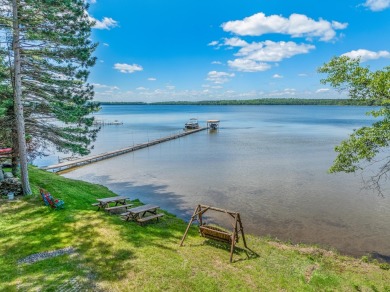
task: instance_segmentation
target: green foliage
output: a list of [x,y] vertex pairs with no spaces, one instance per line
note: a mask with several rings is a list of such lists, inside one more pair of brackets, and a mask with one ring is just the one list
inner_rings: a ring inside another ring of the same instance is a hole
[[363,127],[355,131],[350,136],[348,140],[343,141],[340,145],[335,147],[335,150],[339,153],[330,169],[330,172],[338,172],[342,171],[348,173],[357,171],[358,169],[362,169],[360,162],[363,160],[370,162],[378,155],[382,148],[389,146],[390,136],[390,124],[388,119],[376,122],[370,127]]
[[10,85],[10,73],[9,68],[6,61],[6,52],[4,49],[0,49],[0,142],[0,147],[12,147],[12,126],[14,118],[13,107],[13,93],[12,88]]
[[[341,57],[335,57],[330,61],[318,69],[319,72],[327,74],[327,77],[320,81],[325,84],[329,84],[340,91],[347,91],[352,100],[357,100],[368,101],[376,105],[382,106],[381,107],[368,113],[377,119],[370,127],[363,127],[354,131],[349,137],[338,146],[335,149],[338,154],[329,172],[353,172],[364,169],[364,163],[368,163],[373,164],[374,160],[381,152],[388,151],[390,136],[390,65],[384,68],[373,72],[367,67],[361,67],[359,59],[351,59],[342,55]],[[375,175],[371,177],[369,186],[374,187],[381,193],[380,182],[387,179],[387,174],[390,170],[390,161],[385,160],[379,167],[379,171]]]
[[350,97],[358,99],[367,99],[370,93],[369,86],[370,76],[370,72],[368,68],[364,68],[360,66],[360,61],[357,59],[351,59],[344,56],[340,57],[336,57],[318,69],[318,72],[328,74],[328,77],[320,81],[324,84],[329,83],[333,87],[341,91],[348,91]]
[[388,263],[382,263],[378,265],[380,266],[379,267],[384,270],[390,270],[390,264]]
[[370,257],[365,255],[366,256],[362,256],[361,259],[362,262],[367,263],[370,261]]
[[362,67],[360,64],[360,59],[352,59],[345,56],[340,57],[335,57],[318,69],[318,72],[328,74],[327,78],[321,80],[321,83],[325,84],[329,84],[333,87],[341,91],[346,91],[352,99],[372,100],[379,105],[386,105],[390,99],[390,65],[380,70],[374,72],[370,71],[369,67]]
[[[50,145],[55,145],[59,150],[85,154],[89,152],[88,148],[90,144],[96,137],[97,129],[92,127],[93,120],[89,115],[99,109],[99,105],[95,103],[90,103],[94,95],[93,86],[87,83],[89,73],[88,69],[95,64],[96,58],[91,56],[97,45],[90,40],[92,22],[86,12],[88,7],[85,0],[52,1],[48,0],[18,0],[18,19],[21,30],[21,72],[26,132],[32,136],[32,142],[40,152]],[[0,19],[2,34],[8,36],[6,40],[12,39],[12,15],[10,0],[0,0]],[[11,64],[13,61],[9,43],[4,52],[11,56]]]

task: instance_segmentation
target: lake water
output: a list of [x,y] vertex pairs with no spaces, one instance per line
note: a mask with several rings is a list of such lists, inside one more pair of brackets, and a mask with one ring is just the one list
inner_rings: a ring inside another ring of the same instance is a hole
[[[246,233],[271,236],[294,242],[314,243],[334,247],[342,252],[359,256],[370,252],[390,257],[390,194],[381,197],[370,191],[362,190],[363,184],[360,176],[352,174],[328,174],[327,170],[335,157],[334,147],[354,129],[372,123],[372,118],[365,116],[368,107],[309,106],[193,106],[105,105],[96,117],[109,121],[120,120],[124,125],[103,127],[95,144],[94,153],[99,153],[124,147],[180,132],[188,119],[195,117],[204,125],[207,119],[220,119],[221,123],[219,131],[213,133],[205,131],[80,168],[63,176],[105,185],[118,194],[138,198],[145,203],[154,203],[188,221],[197,203],[205,204],[240,212]],[[229,218],[218,216],[207,220],[230,226]],[[49,157],[37,164],[47,164],[54,157]]]

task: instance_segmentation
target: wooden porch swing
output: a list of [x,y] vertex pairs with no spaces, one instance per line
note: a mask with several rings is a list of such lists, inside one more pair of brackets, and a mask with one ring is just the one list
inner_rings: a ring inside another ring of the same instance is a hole
[[[234,212],[214,207],[203,205],[198,205],[195,210],[193,214],[185,232],[181,241],[180,246],[183,246],[183,243],[187,235],[189,229],[194,220],[199,222],[199,231],[201,236],[207,238],[214,240],[220,241],[231,245],[230,254],[230,262],[232,262],[234,248],[239,238],[237,233],[241,232],[242,238],[245,248],[248,248],[246,244],[243,228],[239,212]],[[202,215],[209,210],[215,211],[227,214],[232,217],[234,222],[232,224],[233,229],[232,234],[218,227],[210,225],[204,224],[202,220]]]

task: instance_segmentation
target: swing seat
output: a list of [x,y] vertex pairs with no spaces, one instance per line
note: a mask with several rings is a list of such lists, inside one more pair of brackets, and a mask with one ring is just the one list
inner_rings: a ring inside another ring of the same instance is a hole
[[[202,237],[208,238],[213,240],[220,241],[225,243],[230,244],[230,262],[232,262],[234,249],[236,243],[238,243],[238,233],[241,232],[242,237],[245,248],[247,247],[240,215],[238,212],[234,212],[223,209],[218,208],[205,205],[198,205],[195,210],[189,222],[186,230],[180,243],[180,246],[182,246],[188,232],[194,220],[199,221],[199,232]],[[202,219],[203,214],[209,210],[225,213],[225,214],[230,216],[234,220],[233,227],[233,231],[234,232],[230,233],[221,228],[214,226],[203,224]]]
[[[221,229],[217,227],[208,225],[203,225],[199,227],[199,229],[201,236],[207,238],[227,243],[231,244],[233,239],[233,235],[232,234]],[[236,244],[238,241],[238,235],[236,234],[235,239]]]

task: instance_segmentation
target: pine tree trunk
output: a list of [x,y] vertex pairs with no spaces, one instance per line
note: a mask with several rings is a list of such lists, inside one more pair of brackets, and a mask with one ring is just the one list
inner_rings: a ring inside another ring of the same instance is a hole
[[12,147],[13,149],[11,161],[12,169],[12,173],[15,178],[18,174],[18,166],[19,162],[18,157],[18,142],[17,131],[16,122],[14,116],[14,114],[11,115],[13,115],[12,122]]
[[29,180],[27,164],[27,155],[25,135],[25,128],[23,112],[22,93],[21,70],[20,45],[20,34],[18,16],[18,0],[12,0],[13,8],[13,41],[14,63],[14,107],[18,140],[18,148],[20,165],[22,186],[24,195],[28,195],[32,193],[29,183]]

